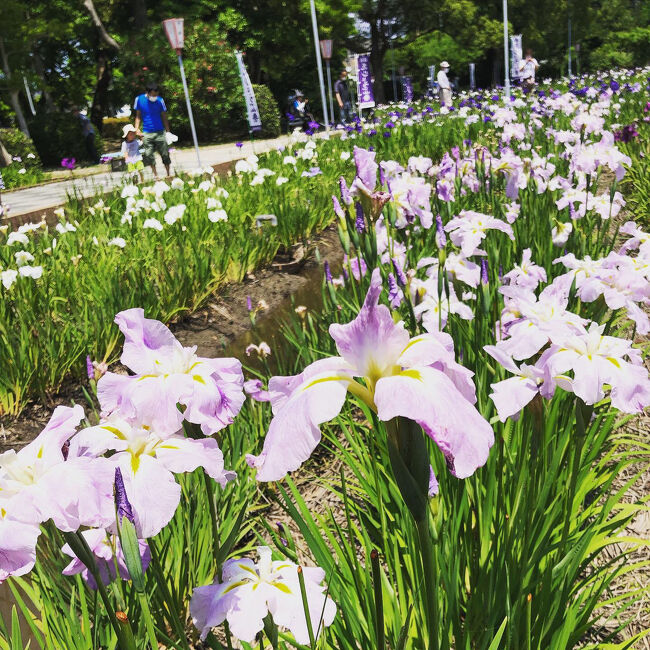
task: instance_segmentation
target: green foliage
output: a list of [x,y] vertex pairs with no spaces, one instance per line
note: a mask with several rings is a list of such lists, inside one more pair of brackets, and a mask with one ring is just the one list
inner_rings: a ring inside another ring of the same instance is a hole
[[262,124],[261,137],[270,138],[279,136],[281,132],[280,119],[280,115],[277,104],[270,90],[267,86],[254,84],[253,88]]
[[[226,41],[226,31],[220,22],[208,24],[202,22],[186,25],[184,64],[198,139],[204,143],[222,139],[228,134],[242,134],[246,132],[241,87],[234,50]],[[191,135],[185,97],[181,81],[177,57],[157,29],[141,34],[137,45],[122,54],[126,99],[132,105],[134,97],[144,92],[146,83],[154,80],[161,86],[161,93],[167,105],[171,130],[185,141],[190,141]]]
[[[45,166],[59,167],[62,158],[75,158],[79,163],[87,158],[86,149],[79,120],[70,113],[38,113],[30,122],[30,131],[37,151]],[[102,140],[96,131],[95,142],[98,153],[102,153]]]
[[[593,648],[632,648],[644,633],[622,644],[617,636],[625,627],[630,605],[646,597],[641,585],[622,590],[613,581],[648,567],[648,561],[632,562],[632,553],[646,543],[624,532],[648,504],[629,489],[646,474],[650,453],[642,430],[627,425],[606,398],[589,408],[558,384],[552,398],[537,397],[514,419],[501,422],[488,395],[491,385],[509,376],[483,349],[495,341],[495,324],[503,315],[498,268],[511,269],[529,247],[551,281],[560,273],[550,235],[557,218],[570,219],[569,208],[556,209],[561,189],[540,192],[534,179],[519,189],[520,216],[513,224],[514,240],[493,231],[484,241],[489,276],[472,298],[474,318],[467,321],[452,313],[445,328],[476,389],[476,407],[493,426],[496,439],[485,465],[465,480],[453,476],[441,451],[415,424],[383,423],[368,403],[350,395],[336,419],[324,424],[318,455],[277,484],[257,484],[244,455],[259,452],[271,417],[271,407],[248,399],[233,423],[218,433],[225,466],[239,477],[220,488],[201,470],[179,477],[181,504],[169,525],[149,542],[152,558],[143,583],[139,571],[101,593],[103,604],[79,577],[63,578],[62,534],[47,523],[43,527],[36,566],[30,575],[6,580],[18,607],[9,620],[0,620],[0,650],[24,648],[17,612],[24,614],[34,637],[30,648],[115,648],[118,641],[109,618],[119,608],[136,639],[132,647],[200,648],[188,617],[188,604],[193,588],[210,583],[228,557],[247,555],[258,543],[274,545],[274,557],[294,559],[298,547],[305,565],[317,564],[326,572],[327,592],[339,606],[334,621],[310,647],[331,650],[390,647],[399,650],[534,650],[585,647],[586,639],[595,636]],[[240,279],[255,265],[270,260],[279,246],[307,236],[333,218],[329,199],[340,173],[350,181],[355,172],[352,160],[341,158],[354,144],[334,138],[316,144],[322,176],[307,180],[300,174],[314,163],[297,155],[296,169],[288,171],[278,151],[260,155],[259,165],[292,178],[279,187],[271,179],[252,185],[253,171],[222,181],[228,195],[212,186],[198,192],[198,178],[163,193],[168,206],[187,203],[187,217],[158,231],[141,229],[144,213],[121,222],[125,201],[118,191],[93,207],[73,199],[66,209],[66,220],[76,225],[74,232],[38,231],[27,246],[45,267],[43,279],[13,286],[0,304],[3,407],[39,382],[42,393],[71,369],[81,375],[85,355],[115,359],[121,339],[111,321],[116,310],[140,304],[148,316],[166,319],[198,305],[225,279]],[[425,152],[436,161],[455,144],[485,182],[462,191],[459,177],[452,202],[431,196],[431,209],[446,220],[466,209],[502,216],[506,202],[504,174],[483,164],[462,141],[498,149],[501,131],[492,123],[467,124],[453,117],[412,125],[398,124],[389,138],[364,132],[356,142],[374,146],[379,161],[391,158],[405,165],[411,155]],[[245,371],[266,381],[272,374],[293,375],[313,361],[337,353],[328,328],[356,317],[368,287],[368,273],[355,281],[349,261],[345,284],[323,283],[312,307],[299,315],[290,307],[273,344],[273,372]],[[403,249],[408,269],[438,247],[435,228],[396,229],[394,201],[384,207],[384,229],[389,242]],[[599,259],[614,249],[615,233],[590,211],[575,224],[566,252]],[[350,259],[377,261],[377,233],[372,222],[359,234],[352,208],[338,226],[351,234]],[[629,334],[629,321],[600,302],[574,301],[570,306],[580,317],[606,324],[610,336]],[[558,110],[531,138],[531,148],[546,147],[562,177],[569,173],[563,146],[546,137],[546,127],[569,129],[571,117]],[[625,145],[633,164],[628,188],[647,188],[647,142]],[[638,118],[646,101],[641,93],[631,93],[607,122]],[[413,336],[423,333],[406,289],[404,302],[392,311]],[[209,221],[205,199],[220,197],[229,216],[228,223]],[[260,208],[278,215],[277,229],[259,231],[253,224]],[[207,636],[207,648],[234,647],[227,630]],[[438,495],[424,499],[430,463],[439,481]],[[283,632],[272,643],[279,650],[301,647]],[[95,381],[85,382],[87,407],[96,412]],[[255,341],[279,330],[275,323],[252,330]],[[601,191],[605,175],[588,179],[586,191]],[[2,267],[14,263],[6,246],[0,248]],[[107,244],[118,234],[128,242],[123,250]],[[126,564],[138,561],[133,538],[131,552]]]
[[[41,163],[34,145],[33,141],[29,138],[17,128],[8,128],[4,129],[0,129],[0,140],[12,157],[21,157],[24,166],[29,169],[41,167]],[[27,157],[31,154],[34,157]]]
[[11,189],[40,182],[43,178],[42,165],[33,142],[17,128],[0,129],[0,140],[14,160],[6,167],[0,169],[5,187]]

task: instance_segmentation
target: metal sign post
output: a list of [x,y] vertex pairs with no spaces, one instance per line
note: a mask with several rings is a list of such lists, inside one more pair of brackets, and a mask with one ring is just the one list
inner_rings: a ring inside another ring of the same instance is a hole
[[319,43],[318,30],[315,7],[314,0],[310,0],[311,15],[313,32],[319,80],[321,95],[321,99],[323,107],[323,112],[326,129],[329,133],[329,126],[328,109],[327,105],[324,81]]
[[200,157],[198,143],[189,95],[182,57],[182,51],[184,44],[184,18],[173,18],[162,21],[163,26],[170,45],[176,52],[178,59],[180,71],[186,102],[190,124],[193,140],[197,158],[198,167],[202,167]]
[[508,25],[507,10],[508,9],[507,0],[503,0],[503,24],[504,46],[505,79],[505,96],[509,101],[510,95],[510,82],[509,59]]
[[326,62],[329,97],[330,115],[329,115],[331,123],[334,125],[335,121],[333,103],[332,84],[331,77],[331,69],[330,62],[332,57],[333,47],[333,41],[330,39],[320,40],[320,45],[322,56]]

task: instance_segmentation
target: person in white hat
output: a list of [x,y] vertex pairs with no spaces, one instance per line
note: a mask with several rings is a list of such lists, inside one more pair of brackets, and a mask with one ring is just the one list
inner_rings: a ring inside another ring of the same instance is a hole
[[440,69],[437,75],[437,81],[439,89],[439,96],[441,104],[447,107],[452,106],[452,96],[450,83],[447,76],[447,73],[450,67],[448,61],[442,61],[440,65]]
[[123,127],[123,140],[121,149],[121,153],[124,158],[127,165],[127,172],[132,174],[136,173],[140,176],[140,181],[144,182],[143,173],[144,166],[142,156],[140,152],[140,143],[136,136],[137,132],[135,127],[131,124],[128,124]]

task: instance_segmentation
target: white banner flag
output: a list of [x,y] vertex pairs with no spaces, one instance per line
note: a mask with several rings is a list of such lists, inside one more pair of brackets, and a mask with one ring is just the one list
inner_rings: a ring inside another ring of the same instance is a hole
[[520,66],[522,58],[522,34],[511,36],[511,77],[514,79],[519,79],[521,75]]
[[239,72],[246,106],[248,123],[251,130],[256,130],[261,128],[261,120],[254,93],[251,82],[243,61],[243,57],[242,53],[236,52]]

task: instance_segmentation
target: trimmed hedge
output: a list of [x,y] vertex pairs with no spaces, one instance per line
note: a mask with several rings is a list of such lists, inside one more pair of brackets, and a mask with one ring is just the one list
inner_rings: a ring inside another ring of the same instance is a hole
[[102,137],[107,140],[121,140],[122,136],[122,130],[125,125],[132,123],[136,116],[131,117],[124,117],[116,118],[118,117],[103,118],[103,124]]
[[254,84],[253,87],[262,124],[261,136],[267,138],[277,137],[281,134],[280,114],[277,104],[270,90],[267,86]]

